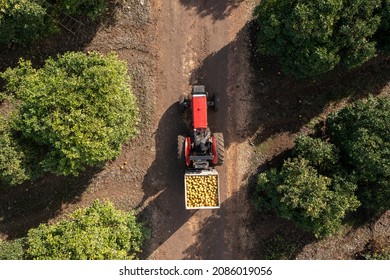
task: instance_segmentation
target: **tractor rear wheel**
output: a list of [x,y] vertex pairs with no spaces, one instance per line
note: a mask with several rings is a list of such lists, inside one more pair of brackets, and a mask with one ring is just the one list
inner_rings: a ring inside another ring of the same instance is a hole
[[177,145],[178,151],[178,160],[181,165],[184,165],[185,161],[185,142],[186,138],[184,136],[180,135],[178,137],[178,143],[177,141],[178,147]]
[[216,151],[218,159],[218,161],[217,165],[222,165],[224,161],[225,150],[224,143],[224,138],[222,133],[214,133],[214,135],[216,142]]

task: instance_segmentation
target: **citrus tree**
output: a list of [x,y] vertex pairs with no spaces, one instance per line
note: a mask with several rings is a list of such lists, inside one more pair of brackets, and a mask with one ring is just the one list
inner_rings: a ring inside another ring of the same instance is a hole
[[22,141],[33,144],[34,148],[39,150],[40,158],[36,159],[35,165],[39,166],[44,172],[49,172],[59,175],[76,175],[88,166],[99,166],[106,161],[115,157],[119,154],[123,143],[137,134],[136,127],[138,120],[138,111],[135,97],[132,92],[125,62],[119,60],[115,54],[104,55],[94,52],[87,54],[79,52],[71,52],[59,55],[56,59],[48,58],[41,69],[34,69],[29,61],[21,60],[18,67],[5,71],[2,76],[6,82],[6,92],[15,96],[19,99],[20,103],[12,121],[12,128]]
[[381,23],[377,33],[375,34],[375,38],[378,42],[378,46],[384,53],[389,54],[390,52],[390,4],[390,0],[383,0],[382,3],[382,7],[379,9],[381,17]]
[[331,140],[340,150],[345,168],[357,178],[359,185],[358,193],[361,200],[365,207],[379,210],[390,208],[390,99],[386,97],[370,98],[366,101],[358,101],[329,116],[326,121],[327,131],[329,133]]
[[304,229],[312,233],[317,237],[324,237],[333,234],[339,230],[343,220],[348,213],[355,210],[360,204],[354,193],[356,186],[340,177],[330,178],[319,174],[315,168],[309,165],[309,161],[303,158],[299,157],[297,158],[289,159],[285,161],[280,171],[273,169],[260,174],[258,178],[258,183],[255,196],[255,206],[259,209],[274,212],[281,217],[293,220],[298,225]]
[[257,40],[258,51],[264,54],[276,56],[279,60],[286,72],[299,77],[313,76],[327,72],[339,65],[349,68],[357,67],[374,56],[376,52],[375,42],[372,37],[378,29],[382,15],[378,12],[383,0],[351,0],[347,1],[337,0],[262,0],[254,13],[258,25]]
[[90,207],[77,210],[66,219],[62,220],[55,224],[51,225],[41,224],[39,227],[29,230],[27,240],[26,258],[40,260],[96,260],[119,259],[136,259],[138,254],[141,250],[142,243],[145,237],[145,229],[137,222],[135,217],[132,213],[128,213],[115,209],[113,205],[109,202],[102,203],[95,201]]
[[326,129],[330,143],[321,139],[304,136],[297,137],[293,153],[294,158],[285,160],[283,166],[279,169],[272,169],[259,174],[257,187],[254,197],[255,206],[260,210],[272,211],[282,217],[293,220],[301,227],[319,237],[330,235],[336,232],[347,214],[356,210],[360,205],[364,208],[379,211],[390,209],[390,99],[386,96],[355,102],[328,116],[326,123]]
[[0,118],[0,182],[4,183],[8,185],[17,185],[30,178],[30,175],[26,168],[25,163],[25,155],[21,147],[12,135],[8,124],[7,120],[1,117]]
[[23,260],[24,256],[25,237],[24,238],[18,239],[10,241],[1,241],[0,239],[0,260]]
[[339,151],[335,145],[327,142],[321,141],[323,140],[318,138],[314,138],[304,135],[299,135],[295,141],[294,151],[293,152],[295,156],[299,156],[304,158],[309,161],[310,165],[311,165],[317,169],[323,174],[331,174],[335,172],[339,167]]
[[57,9],[67,14],[74,16],[78,16],[85,15],[94,21],[96,19],[107,10],[108,4],[108,0],[56,0],[58,1],[53,1]]
[[53,23],[47,15],[45,8],[34,1],[28,0],[0,0],[0,43],[27,43],[36,40],[53,31],[54,31],[54,27]]

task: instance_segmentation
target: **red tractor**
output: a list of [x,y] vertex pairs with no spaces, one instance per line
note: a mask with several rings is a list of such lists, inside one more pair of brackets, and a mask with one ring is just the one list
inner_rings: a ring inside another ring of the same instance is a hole
[[191,112],[192,119],[191,124],[191,131],[189,136],[185,137],[181,135],[178,136],[178,156],[180,160],[184,160],[189,169],[202,170],[212,169],[212,167],[223,164],[224,158],[224,139],[222,133],[211,133],[211,132],[208,126],[208,117],[207,110],[209,106],[215,110],[213,111],[218,111],[219,99],[214,95],[212,98],[205,90],[205,86],[201,85],[197,85],[192,88],[191,94],[189,97],[185,95],[181,95],[179,101],[179,108],[182,113],[188,110]]

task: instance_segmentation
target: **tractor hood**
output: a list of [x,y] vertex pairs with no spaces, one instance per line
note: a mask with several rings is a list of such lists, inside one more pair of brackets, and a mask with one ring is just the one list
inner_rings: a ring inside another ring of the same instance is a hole
[[207,114],[207,99],[206,94],[193,94],[192,103],[192,115],[194,129],[201,129],[201,128],[205,129],[208,127]]

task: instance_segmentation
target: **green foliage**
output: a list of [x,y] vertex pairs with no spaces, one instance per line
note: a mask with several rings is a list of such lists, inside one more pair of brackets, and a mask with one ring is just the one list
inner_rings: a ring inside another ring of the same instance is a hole
[[365,207],[376,209],[390,209],[390,99],[387,97],[380,98],[370,98],[366,101],[359,101],[329,116],[326,122],[328,132],[332,141],[340,150],[343,160],[344,166],[354,173],[358,181],[359,187],[358,194]]
[[298,250],[298,246],[290,241],[290,239],[284,237],[278,234],[273,236],[265,241],[265,248],[263,249],[263,253],[261,257],[261,259],[270,260],[290,260],[294,259],[296,255]]
[[130,213],[126,213],[115,209],[110,202],[102,203],[95,201],[91,207],[78,210],[71,214],[68,219],[60,221],[56,224],[49,226],[42,224],[37,228],[31,229],[28,233],[28,238],[27,259],[48,260],[87,260],[120,259],[136,259],[136,254],[141,252],[141,246],[144,239],[144,230],[141,225],[137,223],[134,215]]
[[24,82],[25,77],[32,76],[36,73],[36,70],[32,68],[32,65],[30,61],[26,61],[20,58],[19,66],[13,69],[7,69],[4,73],[0,73],[0,77],[4,79],[6,83],[5,89],[4,96],[12,96],[18,98],[17,93],[22,93],[27,89],[19,87],[24,86],[23,80]]
[[7,99],[7,95],[3,92],[0,92],[0,104]]
[[38,39],[53,31],[53,24],[49,19],[44,8],[35,2],[30,0],[0,0],[0,43],[27,43]]
[[296,140],[294,151],[295,158],[286,160],[279,172],[275,169],[259,174],[257,190],[253,200],[258,209],[276,212],[279,216],[293,220],[303,228],[313,233],[319,238],[336,232],[347,213],[356,210],[361,203],[363,207],[380,211],[390,208],[390,98],[385,96],[356,102],[327,117],[326,128],[331,143],[306,136],[299,136]]
[[[30,0],[0,0],[0,43],[14,43],[25,44],[39,39],[47,35],[58,31],[59,29],[56,22],[58,22],[62,15],[57,11],[73,16],[82,16],[84,15],[93,20],[95,20],[108,9],[108,0],[72,0],[46,1],[52,4],[48,6],[36,1]],[[55,9],[50,8],[55,7]]]
[[317,237],[322,237],[330,235],[338,231],[342,221],[348,212],[354,211],[360,204],[354,194],[356,185],[346,181],[339,177],[331,178],[318,174],[317,170],[308,164],[310,162],[302,158],[293,158],[285,161],[279,173],[275,168],[259,175],[258,180],[258,184],[255,197],[255,205],[258,209],[276,212],[280,216],[284,218],[291,219],[304,229],[311,232]]
[[345,2],[344,8],[340,20],[340,25],[337,36],[337,42],[339,42],[342,47],[341,51],[345,53],[342,57],[344,65],[348,68],[357,67],[374,56],[376,52],[375,43],[377,42],[370,40],[377,30],[380,24],[380,16],[374,12],[381,6],[381,0],[350,0]]
[[58,9],[67,14],[74,16],[87,15],[90,19],[94,20],[96,19],[107,10],[107,0],[58,0],[55,4]]
[[374,56],[376,51],[375,42],[370,39],[377,30],[380,23],[380,17],[375,13],[377,8],[381,6],[381,0],[351,0],[347,1],[337,0],[265,0],[260,2],[254,13],[259,27],[257,37],[258,51],[264,54],[276,56],[279,60],[286,72],[291,73],[299,77],[313,76],[330,71],[340,63],[348,68],[352,68],[360,65]]
[[383,0],[382,6],[380,10],[381,14],[381,28],[384,30],[390,31],[390,0]]
[[390,260],[390,253],[389,253],[384,250],[376,252],[370,252],[365,254],[361,256],[364,260]]
[[0,260],[22,260],[24,255],[24,253],[25,239],[15,239],[17,240],[9,241],[0,241]]
[[107,160],[112,159],[120,153],[122,143],[135,135],[138,118],[138,112],[134,96],[131,91],[125,62],[119,61],[116,55],[112,54],[104,56],[95,52],[87,54],[76,52],[71,52],[59,56],[55,59],[49,58],[41,69],[33,69],[30,62],[21,60],[18,67],[6,71],[1,75],[6,81],[6,89],[8,93],[20,98],[21,102],[12,125],[14,130],[21,134],[25,142],[30,142],[40,149],[42,154],[42,160],[36,163],[43,171],[61,175],[75,175],[84,170],[86,166],[98,166]]
[[339,158],[338,149],[332,144],[325,142],[318,138],[313,138],[305,135],[301,135],[296,138],[295,144],[294,151],[295,156],[300,156],[304,158],[309,161],[312,166],[323,172],[334,170],[337,167]]
[[0,182],[4,183],[8,185],[16,185],[21,183],[29,179],[29,173],[26,169],[25,162],[25,155],[23,151],[18,143],[11,134],[8,123],[4,118],[0,117]]
[[383,51],[388,54],[390,53],[390,0],[383,0],[382,3],[382,7],[379,9],[381,18],[381,23],[379,29],[375,35],[375,37],[378,42],[378,47]]

